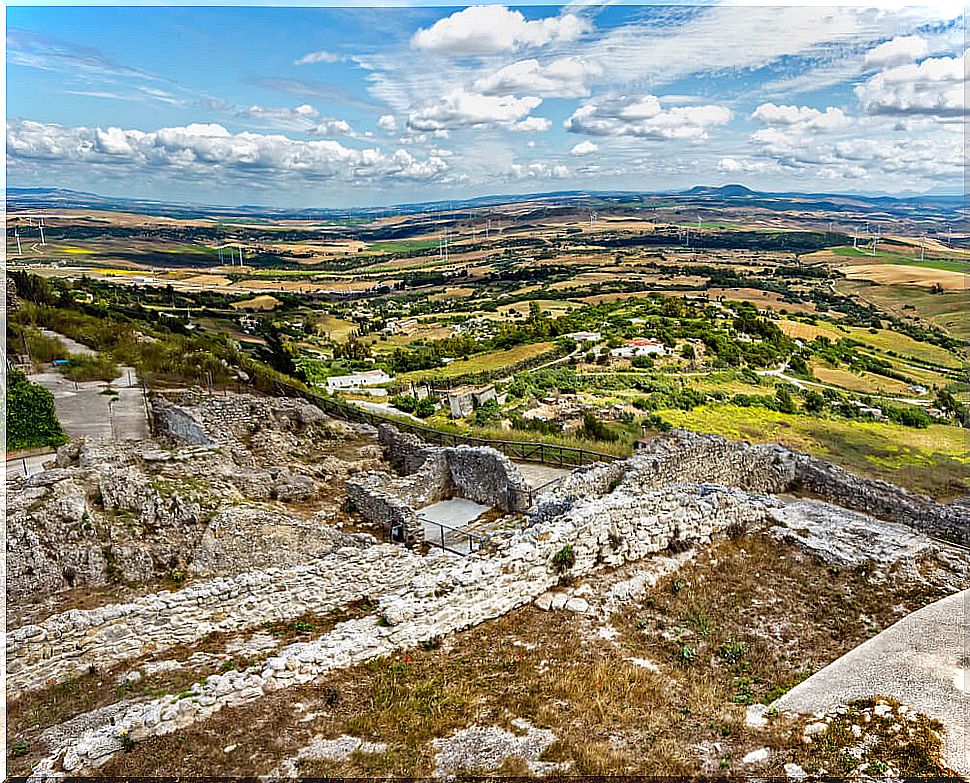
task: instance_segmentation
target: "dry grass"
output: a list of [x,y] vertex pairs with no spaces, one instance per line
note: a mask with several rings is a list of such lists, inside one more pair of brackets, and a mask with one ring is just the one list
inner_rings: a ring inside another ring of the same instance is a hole
[[[612,618],[621,635],[617,645],[597,639],[594,620],[566,613],[547,614],[529,606],[429,647],[333,673],[314,685],[281,691],[246,707],[224,711],[202,723],[175,734],[138,743],[131,752],[115,757],[101,772],[109,776],[209,774],[214,769],[231,776],[265,774],[316,736],[334,737],[344,733],[390,745],[386,754],[355,755],[343,762],[305,761],[298,772],[313,776],[426,776],[433,770],[432,740],[473,724],[510,727],[516,716],[553,731],[558,738],[544,758],[569,764],[570,775],[686,775],[740,771],[739,758],[752,749],[767,745],[774,750],[768,770],[780,774],[783,763],[806,760],[798,723],[785,722],[760,732],[744,727],[744,701],[772,698],[895,620],[939,597],[938,592],[899,577],[882,582],[869,581],[864,571],[833,569],[772,540],[752,536],[722,543],[651,590],[642,603]],[[659,674],[626,661],[629,656],[648,657],[660,666]],[[720,751],[704,763],[694,745],[719,743]],[[521,773],[521,766],[509,761],[503,771]],[[695,650],[688,661],[683,647]]]
[[[339,622],[368,613],[374,609],[362,602],[324,616],[308,614],[287,621],[271,622],[247,631],[212,633],[195,643],[157,653],[153,653],[100,670],[91,667],[87,673],[44,689],[29,692],[17,699],[7,701],[7,744],[9,748],[18,739],[26,742],[31,752],[10,762],[10,773],[28,774],[31,766],[47,751],[40,739],[43,730],[62,723],[86,712],[113,704],[122,699],[141,699],[181,693],[212,674],[234,668],[241,670],[262,660],[229,655],[227,650],[231,643],[261,631],[272,635],[280,646],[328,632]],[[202,652],[220,656],[222,660],[211,660],[202,666],[192,665],[147,676],[136,683],[121,682],[124,675],[149,663],[168,660],[185,661],[194,654]]]

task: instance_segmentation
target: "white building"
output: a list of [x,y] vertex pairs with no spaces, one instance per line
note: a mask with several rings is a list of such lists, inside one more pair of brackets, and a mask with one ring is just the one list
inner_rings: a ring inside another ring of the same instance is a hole
[[579,332],[571,333],[564,335],[564,336],[573,340],[578,343],[595,343],[600,341],[602,337],[600,332],[590,331],[581,331]]
[[367,387],[378,386],[392,381],[392,378],[382,370],[374,370],[370,371],[360,372],[342,376],[332,376],[327,378],[327,387],[328,391],[332,392],[340,390],[361,389]]
[[628,341],[622,346],[611,350],[611,355],[620,358],[631,358],[639,356],[658,355],[666,355],[667,351],[666,346],[660,341],[648,338],[643,339],[637,339]]

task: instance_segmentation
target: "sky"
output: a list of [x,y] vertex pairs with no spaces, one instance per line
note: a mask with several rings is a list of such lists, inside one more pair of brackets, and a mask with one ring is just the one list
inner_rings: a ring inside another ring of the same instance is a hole
[[577,190],[664,191],[738,182],[759,190],[876,194],[963,193],[967,62],[963,2],[938,1],[932,5],[779,6],[737,3],[669,6],[614,3],[555,6],[233,7],[6,7],[6,143],[8,187],[62,187],[107,195],[207,203],[305,207],[367,206],[486,195]]

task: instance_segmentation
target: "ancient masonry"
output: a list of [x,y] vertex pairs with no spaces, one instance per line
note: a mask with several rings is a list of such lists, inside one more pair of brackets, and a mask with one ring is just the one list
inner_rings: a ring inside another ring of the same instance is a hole
[[[515,466],[491,448],[433,448],[389,428],[379,432],[389,460],[402,475],[360,473],[348,478],[348,497],[361,512],[389,528],[401,526],[406,544],[420,541],[416,509],[438,498],[459,495],[512,512],[511,523],[493,531],[482,551],[466,558],[435,550],[423,557],[414,549],[374,541],[368,546],[343,548],[293,568],[264,570],[202,582],[173,593],[165,591],[125,604],[65,612],[7,634],[8,697],[61,681],[90,665],[104,668],[140,657],[145,644],[161,650],[195,641],[212,632],[252,629],[267,620],[290,619],[306,611],[323,612],[365,598],[378,609],[373,615],[338,624],[332,631],[310,641],[291,644],[259,665],[209,676],[186,692],[128,705],[107,724],[94,725],[61,742],[34,770],[35,774],[90,774],[129,742],[178,731],[223,709],[251,702],[271,692],[315,680],[323,674],[482,623],[532,601],[567,577],[580,577],[600,567],[622,565],[668,549],[676,550],[768,524],[774,493],[797,489],[931,533],[968,541],[970,510],[959,504],[941,505],[888,484],[861,479],[820,461],[783,448],[733,443],[720,438],[680,433],[658,439],[629,460],[576,470],[534,507]],[[157,425],[171,436],[203,444],[226,424],[161,403],[156,406]],[[314,418],[318,414],[297,403],[256,411],[258,415]]]
[[530,507],[533,494],[513,462],[496,450],[485,447],[460,446],[443,448],[428,445],[412,435],[400,432],[391,426],[380,426],[379,439],[385,449],[386,459],[403,475],[395,476],[379,471],[358,474],[347,481],[347,498],[355,509],[370,521],[381,526],[392,539],[413,547],[424,541],[423,527],[417,512],[420,508],[441,500],[457,496],[508,512],[524,512]]

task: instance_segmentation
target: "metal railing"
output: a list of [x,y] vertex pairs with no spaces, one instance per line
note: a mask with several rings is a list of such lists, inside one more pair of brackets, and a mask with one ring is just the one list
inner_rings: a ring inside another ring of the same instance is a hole
[[365,409],[353,404],[316,394],[311,391],[279,381],[274,381],[276,392],[282,396],[298,396],[314,404],[329,414],[341,419],[376,426],[383,424],[391,425],[399,430],[411,433],[430,443],[447,446],[467,445],[492,447],[514,460],[540,463],[555,467],[570,468],[601,462],[611,462],[624,458],[616,455],[567,446],[527,441],[511,441],[472,436],[436,429]]
[[[425,542],[429,544],[459,555],[468,555],[481,549],[485,539],[479,535],[432,520],[418,513],[418,519],[426,526],[432,526],[438,528],[436,537],[425,535]],[[455,544],[459,548],[454,548],[451,544]],[[462,548],[460,544],[464,544],[466,548]]]

